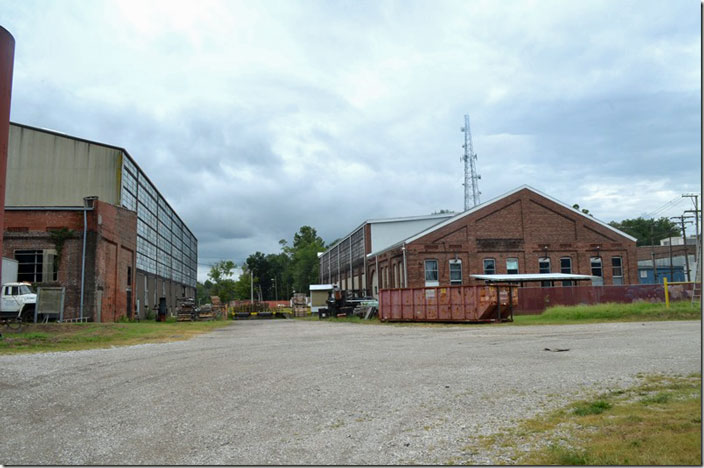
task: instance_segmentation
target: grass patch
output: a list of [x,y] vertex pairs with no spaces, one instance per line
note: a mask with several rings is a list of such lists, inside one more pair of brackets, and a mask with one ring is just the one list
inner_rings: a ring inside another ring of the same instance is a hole
[[[686,376],[641,376],[641,383],[629,389],[607,392],[590,401],[580,401],[546,415],[524,421],[514,428],[480,440],[485,447],[502,448],[514,464],[541,465],[701,465],[701,374]],[[515,447],[522,447],[520,454]]]
[[28,324],[19,332],[13,332],[0,329],[2,336],[0,340],[0,355],[5,354],[31,353],[57,351],[63,351],[123,346],[147,343],[156,343],[185,340],[195,336],[232,323],[228,321],[217,320],[198,322],[178,322],[174,321],[165,323],[153,322],[115,323],[66,323]]
[[522,315],[514,316],[514,325],[551,324],[587,323],[606,322],[653,321],[676,320],[701,320],[701,306],[699,302],[693,304],[689,301],[670,302],[670,308],[666,308],[664,303],[658,303],[638,302],[629,304],[613,303],[608,303],[593,305],[567,306],[559,306],[551,307],[539,315]]

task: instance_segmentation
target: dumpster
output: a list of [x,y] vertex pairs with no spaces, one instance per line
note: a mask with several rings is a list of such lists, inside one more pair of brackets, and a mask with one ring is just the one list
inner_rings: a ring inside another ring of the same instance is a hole
[[379,318],[383,321],[452,322],[500,322],[513,320],[513,311],[518,303],[517,286],[507,285],[488,285],[486,286],[459,286],[437,287],[390,289],[381,290],[379,302]]

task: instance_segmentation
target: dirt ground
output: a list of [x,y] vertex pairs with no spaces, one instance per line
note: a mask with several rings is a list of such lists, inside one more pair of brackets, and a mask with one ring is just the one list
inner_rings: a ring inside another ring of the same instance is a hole
[[[495,326],[407,327],[288,320],[242,321],[187,341],[96,350],[0,356],[0,423],[4,429],[0,444],[0,464],[435,464],[458,458],[478,464],[502,462],[495,455],[467,445],[471,436],[492,434],[520,420],[594,392],[632,385],[638,373],[688,374],[701,371],[701,322],[660,322],[518,327]],[[545,349],[569,349],[556,353]]]

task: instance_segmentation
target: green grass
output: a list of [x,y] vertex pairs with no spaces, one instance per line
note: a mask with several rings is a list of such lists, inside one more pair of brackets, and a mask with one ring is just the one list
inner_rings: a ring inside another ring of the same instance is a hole
[[607,303],[595,305],[565,306],[550,307],[540,315],[520,315],[514,316],[514,325],[551,324],[587,323],[606,322],[651,321],[674,320],[701,320],[701,306],[699,302],[693,304],[689,301],[670,302],[670,308],[666,308],[665,303],[658,303],[638,302],[629,304],[613,303]]
[[168,321],[164,323],[150,321],[113,323],[66,323],[26,324],[20,332],[14,332],[5,328],[0,328],[2,335],[0,339],[0,354],[11,354],[77,350],[131,345],[145,343],[154,343],[185,340],[195,336],[232,323],[231,321],[215,320],[217,321],[185,322]]
[[510,452],[511,464],[546,465],[702,465],[701,441],[701,373],[687,376],[640,376],[642,383],[630,388],[607,392],[591,400],[579,401],[546,415],[524,421],[514,428],[480,439],[480,444],[487,448],[510,450],[519,446],[528,446],[528,450]]

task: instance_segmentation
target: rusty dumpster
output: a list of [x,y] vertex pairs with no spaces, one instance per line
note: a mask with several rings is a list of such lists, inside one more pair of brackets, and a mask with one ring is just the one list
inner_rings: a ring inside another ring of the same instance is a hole
[[397,322],[406,321],[429,322],[487,322],[512,321],[513,311],[518,303],[517,287],[510,285],[489,285],[485,286],[462,286],[386,289],[380,291],[379,304],[379,314],[380,320]]

